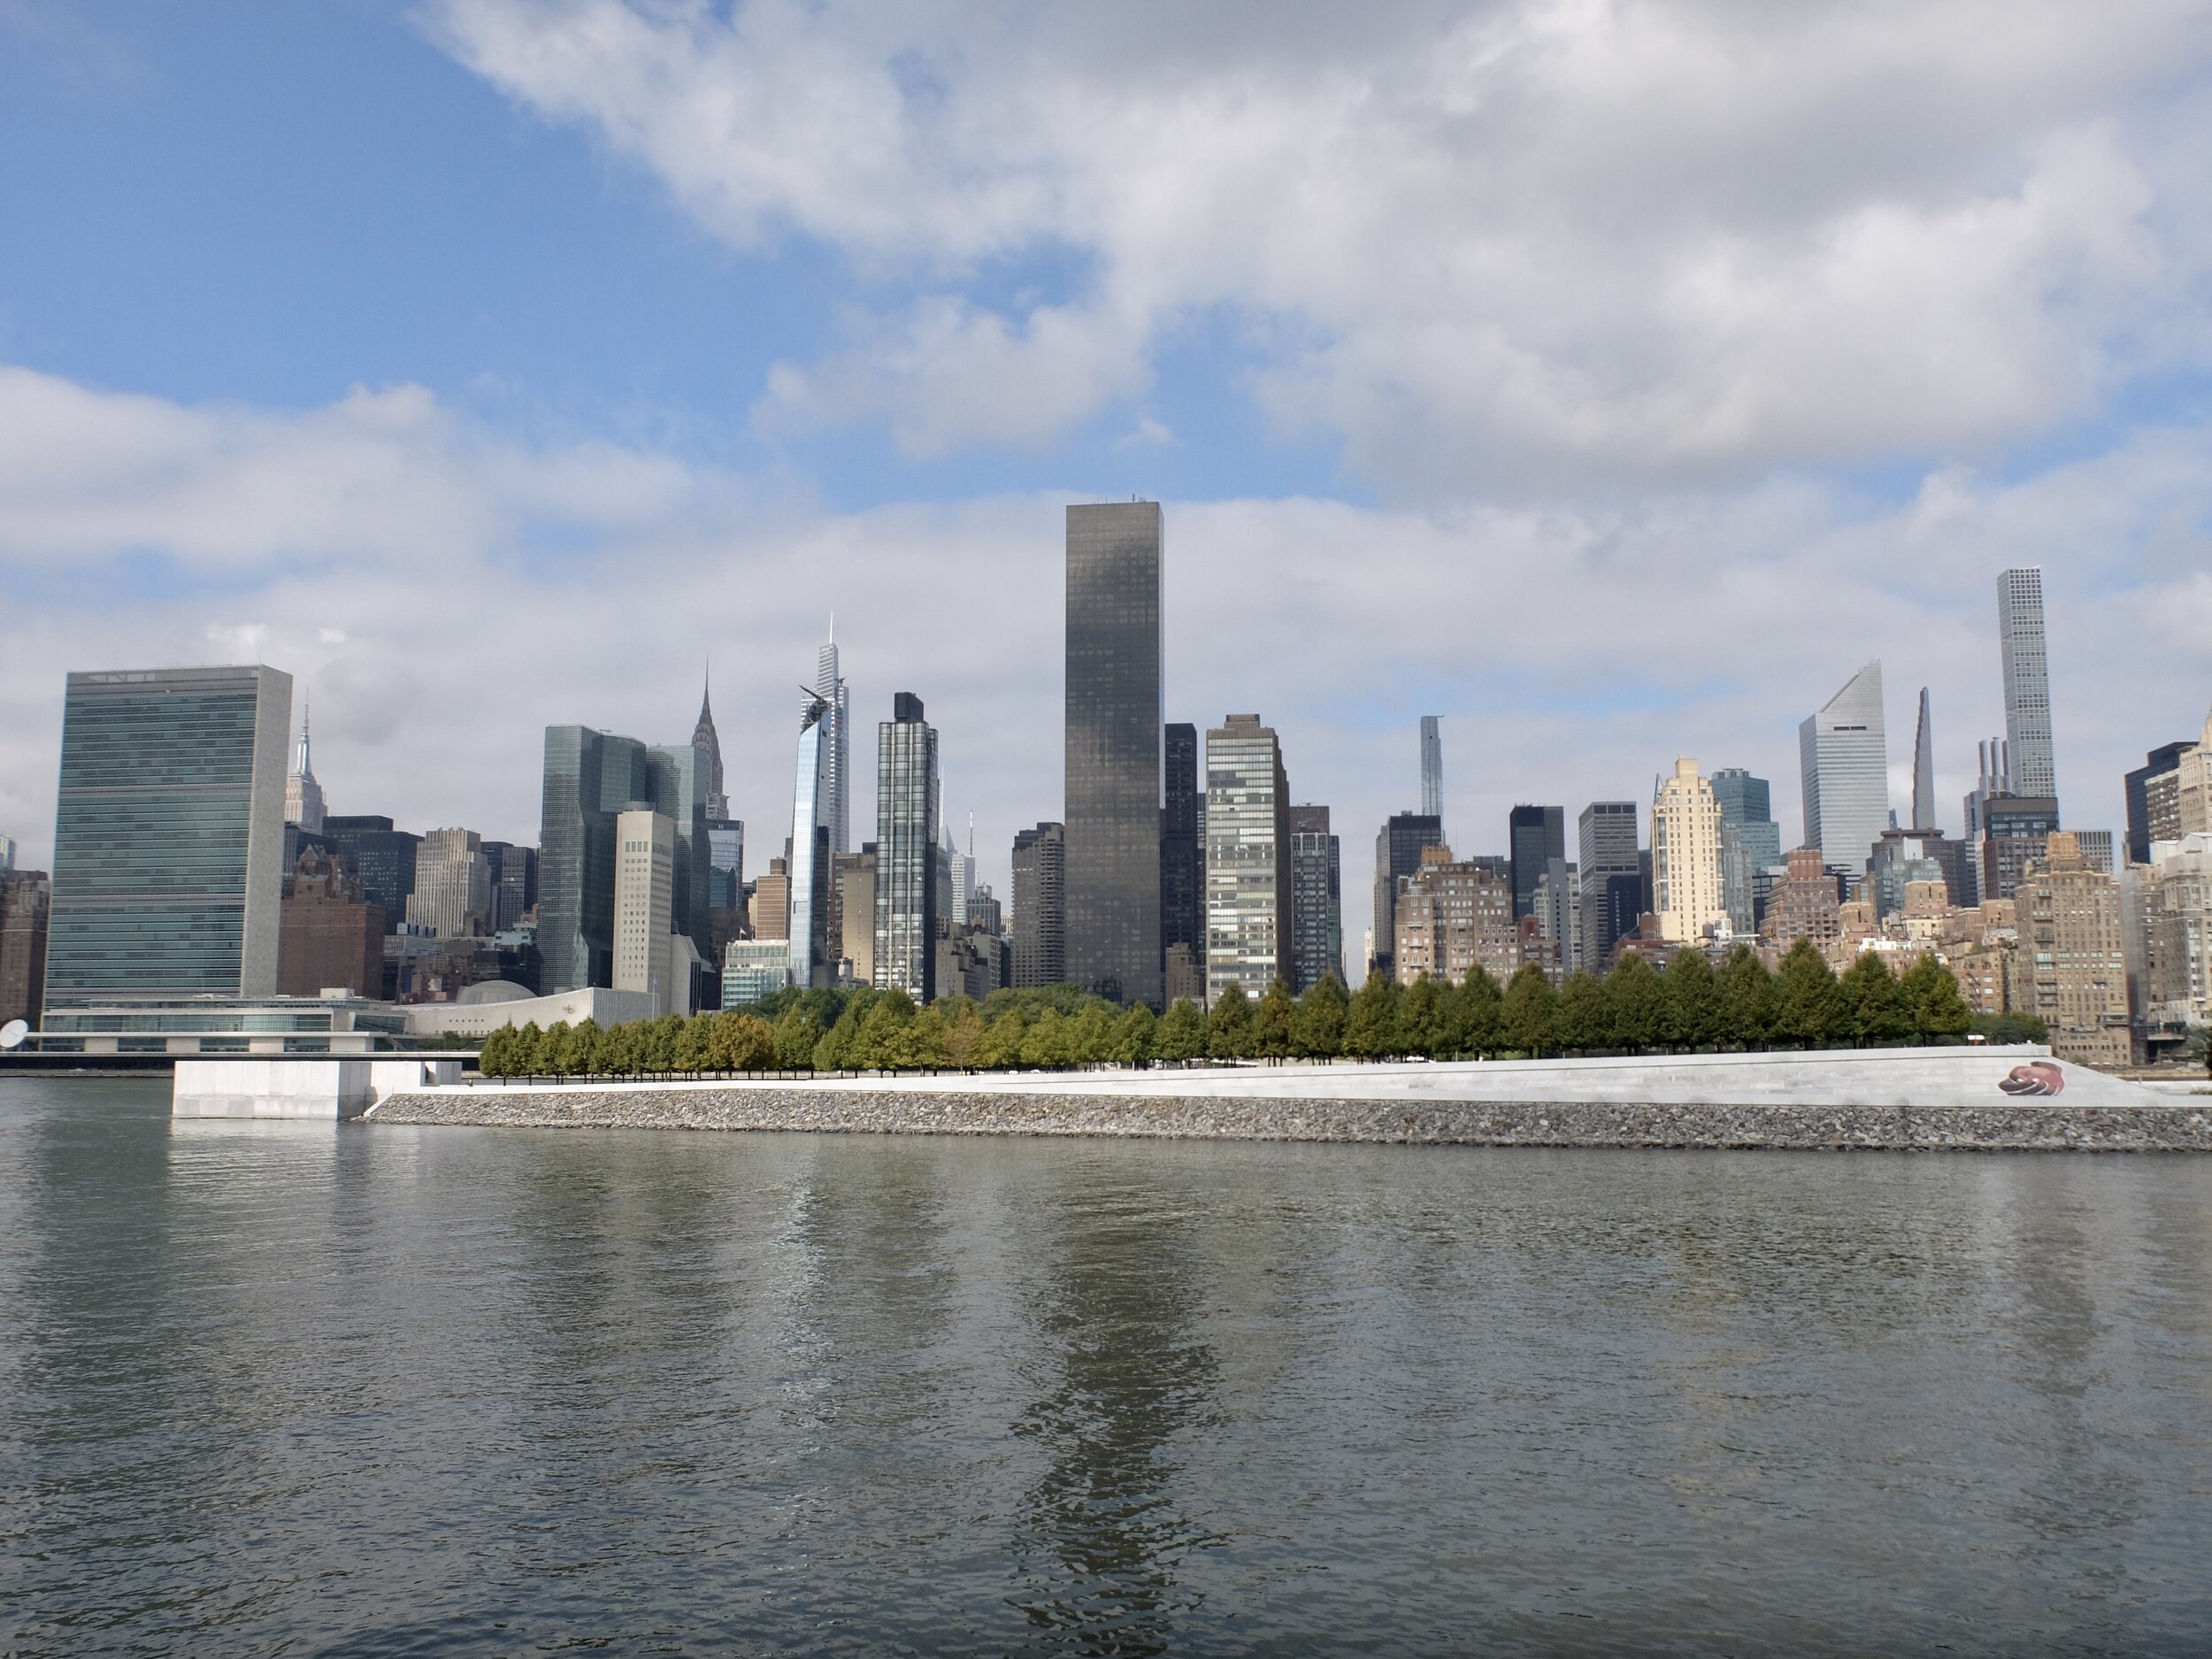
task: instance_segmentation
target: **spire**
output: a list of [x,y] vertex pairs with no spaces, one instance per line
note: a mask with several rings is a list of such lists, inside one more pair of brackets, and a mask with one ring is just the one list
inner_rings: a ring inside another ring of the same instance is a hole
[[297,752],[296,774],[311,780],[311,698],[303,696],[303,721],[302,733]]
[[1937,828],[1932,744],[1932,701],[1930,690],[1924,687],[1920,691],[1912,787],[1911,829],[1932,830]]

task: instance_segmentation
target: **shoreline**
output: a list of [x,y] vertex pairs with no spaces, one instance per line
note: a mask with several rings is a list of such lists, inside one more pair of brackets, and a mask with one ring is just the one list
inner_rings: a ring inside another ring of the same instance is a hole
[[1313,1091],[1210,1094],[1057,1088],[978,1089],[935,1085],[892,1088],[850,1083],[444,1087],[393,1093],[367,1112],[370,1124],[488,1127],[1250,1141],[1463,1146],[1690,1149],[2212,1152],[2212,1097],[2121,1105],[2032,1103],[1813,1105],[1614,1100],[1436,1100],[1351,1098]]

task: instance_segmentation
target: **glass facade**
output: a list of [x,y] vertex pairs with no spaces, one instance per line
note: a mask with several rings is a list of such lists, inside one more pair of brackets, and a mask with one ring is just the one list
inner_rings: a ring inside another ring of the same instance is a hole
[[826,887],[830,834],[821,819],[820,803],[825,777],[825,724],[831,705],[818,697],[810,701],[803,710],[796,752],[787,946],[791,982],[803,987],[827,984],[829,977],[823,937],[826,921]]
[[407,901],[412,895],[421,836],[396,830],[388,816],[326,817],[324,836],[349,859],[365,902],[381,907],[385,918],[385,932],[393,933],[404,918]]
[[1163,989],[1160,889],[1163,776],[1162,513],[1156,502],[1069,506],[1066,519],[1065,734],[1066,949],[1068,978],[1087,989],[1122,1001],[1160,1005]]
[[1516,918],[1535,915],[1535,889],[1549,871],[1553,860],[1564,860],[1565,849],[1563,806],[1516,805],[1509,813],[1509,852]]
[[653,798],[647,748],[634,740],[577,726],[557,726],[546,729],[539,870],[539,927],[541,990],[546,995],[612,985],[613,926],[617,815],[632,803]]
[[1847,872],[1855,882],[1863,876],[1873,846],[1888,826],[1889,800],[1882,674],[1878,661],[1868,664],[1800,728],[1801,769],[1805,824],[1804,845],[1819,849],[1828,868]]
[[1163,952],[1182,944],[1191,949],[1194,961],[1202,964],[1204,946],[1204,912],[1202,830],[1204,795],[1201,785],[1197,730],[1194,724],[1175,723],[1165,726],[1164,748],[1165,798],[1162,814],[1161,863],[1161,926]]
[[50,1010],[124,992],[248,995],[273,994],[276,983],[284,828],[285,741],[289,724],[290,676],[257,666],[69,674],[66,686],[45,978],[45,1007]]
[[1065,841],[1063,826],[1049,821],[1016,833],[1011,861],[1013,915],[1011,984],[1021,988],[1062,984],[1067,979],[1064,939]]
[[1263,996],[1276,978],[1293,978],[1293,906],[1288,791],[1276,733],[1253,715],[1232,716],[1207,735],[1206,878],[1207,922],[1205,981],[1209,1005],[1233,983],[1251,997]]
[[1299,995],[1332,973],[1343,979],[1340,838],[1330,833],[1330,812],[1326,805],[1294,805],[1290,810],[1294,949],[1291,987]]
[[1998,589],[2008,773],[2012,790],[2022,797],[2055,797],[2052,723],[2040,567],[2006,570],[1999,578]]
[[711,755],[695,745],[652,748],[648,757],[651,805],[672,819],[676,835],[669,925],[691,940],[703,962],[713,960],[713,937],[709,916],[711,885],[711,854],[709,827],[710,805],[719,787],[720,767],[718,750]]
[[938,734],[925,720],[920,699],[900,693],[895,703],[895,720],[879,724],[877,804],[874,983],[879,987],[901,989],[925,1002],[933,997],[940,849]]

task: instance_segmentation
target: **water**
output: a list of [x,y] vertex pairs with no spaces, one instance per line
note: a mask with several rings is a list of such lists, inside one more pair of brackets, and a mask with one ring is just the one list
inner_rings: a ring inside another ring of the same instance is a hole
[[667,1653],[2190,1653],[2212,1647],[2212,1159],[1622,1153],[170,1125],[162,1085],[13,1080],[0,1099],[0,1653],[388,1654]]

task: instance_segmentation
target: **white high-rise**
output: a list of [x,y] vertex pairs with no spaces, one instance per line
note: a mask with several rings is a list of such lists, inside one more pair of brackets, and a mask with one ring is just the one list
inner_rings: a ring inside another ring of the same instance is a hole
[[1701,776],[1695,760],[1678,757],[1673,776],[1663,782],[1653,803],[1651,829],[1653,903],[1663,941],[1695,943],[1729,919],[1724,896],[1721,856],[1722,808],[1709,782]]
[[672,818],[645,806],[618,813],[613,913],[613,987],[616,990],[651,995],[653,1015],[688,1011],[687,995],[680,1002],[675,984],[671,924],[675,849],[675,826]]
[[428,928],[440,938],[475,937],[489,933],[493,910],[490,865],[477,832],[457,827],[433,829],[424,836],[417,850],[413,887],[404,906],[407,922]]
[[1228,715],[1223,726],[1208,731],[1206,741],[1206,993],[1210,1006],[1233,983],[1252,997],[1263,996],[1278,976],[1288,981],[1294,976],[1293,894],[1288,790],[1277,734],[1254,714]]
[[1881,665],[1878,659],[1863,667],[1819,711],[1801,723],[1800,733],[1805,845],[1820,850],[1825,865],[1859,875],[1864,872],[1873,847],[1889,825],[1889,800]]
[[849,690],[841,673],[840,655],[834,641],[833,617],[830,637],[818,654],[815,692],[826,707],[822,717],[822,781],[817,821],[829,831],[829,849],[833,854],[850,852],[849,795],[850,780]]
[[1442,811],[1442,764],[1440,717],[1430,715],[1420,718],[1421,796],[1423,814],[1440,818]]
[[2009,772],[2013,794],[2029,797],[2055,797],[2050,699],[2039,567],[2004,571],[1998,582],[1999,616]]

